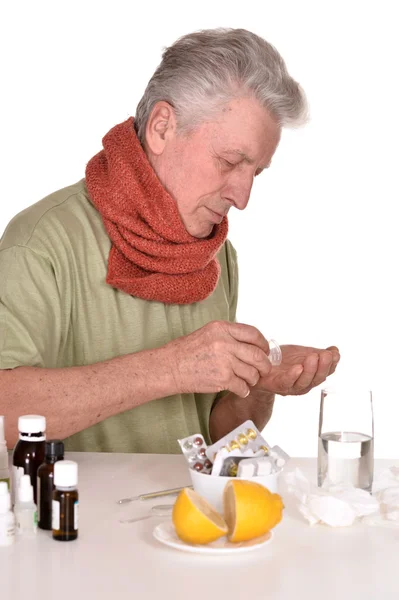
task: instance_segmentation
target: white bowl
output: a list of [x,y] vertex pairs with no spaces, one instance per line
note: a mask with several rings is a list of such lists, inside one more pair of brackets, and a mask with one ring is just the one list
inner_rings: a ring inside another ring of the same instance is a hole
[[206,474],[189,469],[191,479],[194,490],[203,497],[219,512],[223,513],[223,493],[226,483],[230,480],[239,479],[243,479],[261,484],[273,493],[278,493],[278,479],[279,473],[249,478],[243,478],[220,476]]

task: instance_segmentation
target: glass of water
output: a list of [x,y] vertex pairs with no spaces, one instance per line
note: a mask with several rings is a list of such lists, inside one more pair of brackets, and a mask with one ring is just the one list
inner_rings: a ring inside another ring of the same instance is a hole
[[318,485],[321,486],[325,481],[335,484],[350,484],[354,486],[371,492],[373,480],[374,462],[374,427],[372,393],[371,391],[358,388],[345,388],[339,389],[328,388],[321,390],[321,396],[319,422],[318,455]]

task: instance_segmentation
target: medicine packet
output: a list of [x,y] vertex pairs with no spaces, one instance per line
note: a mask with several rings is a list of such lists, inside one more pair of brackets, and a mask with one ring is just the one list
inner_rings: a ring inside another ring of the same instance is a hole
[[266,476],[276,473],[282,469],[277,466],[275,460],[269,456],[265,457],[261,457],[249,459],[238,465],[237,472],[237,477],[248,478]]
[[252,455],[259,451],[263,450],[263,454],[268,454],[269,450],[269,443],[264,439],[252,420],[247,420],[241,425],[233,430],[228,434],[212,445],[206,448],[206,455],[211,462],[215,462],[217,453],[223,448],[225,450],[229,453],[237,449],[242,457],[243,452],[250,449],[252,451]]
[[269,456],[274,462],[278,470],[282,469],[285,465],[290,459],[290,457],[280,446],[276,445],[269,449]]
[[178,442],[185,458],[188,463],[190,468],[200,472],[210,474],[212,467],[212,462],[207,458],[206,451],[207,446],[203,437],[201,434],[195,434],[185,438],[179,439]]
[[223,448],[216,455],[212,468],[211,475],[226,475],[234,477],[236,475],[236,471],[233,465],[238,465],[242,459],[248,459],[256,456],[265,457],[265,450],[259,450],[254,454],[252,449],[241,450],[241,449],[229,451]]

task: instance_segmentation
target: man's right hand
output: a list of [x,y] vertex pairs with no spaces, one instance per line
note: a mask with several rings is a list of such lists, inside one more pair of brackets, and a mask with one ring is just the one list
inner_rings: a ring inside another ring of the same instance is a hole
[[221,321],[214,321],[195,331],[191,334],[177,339],[167,344],[164,348],[168,350],[168,355],[178,390],[182,393],[215,393],[225,390],[232,392],[243,398],[248,395],[252,386],[256,385],[260,377],[264,377],[269,374],[272,368],[268,358],[269,348],[268,342],[257,328],[248,325]]

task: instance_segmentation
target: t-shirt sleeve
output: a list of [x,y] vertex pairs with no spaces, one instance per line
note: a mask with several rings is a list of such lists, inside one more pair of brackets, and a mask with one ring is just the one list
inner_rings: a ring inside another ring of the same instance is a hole
[[25,246],[12,246],[0,251],[0,369],[11,369],[19,366],[56,367],[60,348],[61,332],[61,309],[60,296],[53,267],[48,258]]

